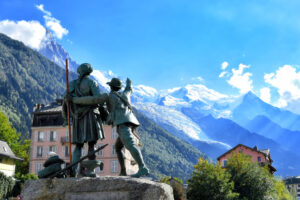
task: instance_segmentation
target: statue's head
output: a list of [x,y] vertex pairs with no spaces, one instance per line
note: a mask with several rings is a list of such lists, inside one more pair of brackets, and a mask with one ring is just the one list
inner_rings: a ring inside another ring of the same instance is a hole
[[107,83],[111,88],[112,89],[116,91],[120,90],[122,87],[122,83],[120,79],[116,78],[112,78],[110,82],[107,82]]
[[88,63],[84,63],[80,65],[77,69],[77,73],[78,73],[80,77],[82,77],[86,75],[90,75],[88,74],[92,73],[93,69],[91,65]]

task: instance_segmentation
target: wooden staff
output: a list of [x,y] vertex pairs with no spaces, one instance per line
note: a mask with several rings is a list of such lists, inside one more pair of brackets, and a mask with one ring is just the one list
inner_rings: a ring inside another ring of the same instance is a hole
[[[71,142],[71,132],[70,117],[70,106],[68,101],[67,103],[67,113],[68,123],[68,127],[69,143],[69,154],[70,164],[72,164],[72,157]],[[69,80],[68,73],[69,75],[68,68],[68,59],[65,60],[66,66],[66,80],[67,96],[69,93]]]

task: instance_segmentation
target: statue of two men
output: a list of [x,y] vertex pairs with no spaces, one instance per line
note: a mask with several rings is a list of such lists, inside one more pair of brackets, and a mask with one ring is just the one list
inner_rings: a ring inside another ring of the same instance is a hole
[[[115,146],[121,169],[120,174],[122,176],[127,176],[126,172],[124,156],[121,150],[125,146],[139,166],[138,172],[130,177],[139,177],[148,175],[149,171],[145,164],[139,147],[134,141],[134,137],[133,132],[137,130],[137,128],[140,124],[134,114],[130,102],[130,97],[132,93],[132,83],[130,79],[127,79],[125,88],[123,92],[120,92],[122,85],[121,79],[113,78],[108,84],[111,90],[109,94],[105,93],[100,95],[96,82],[90,79],[88,75],[93,71],[89,64],[85,63],[78,67],[79,78],[70,84],[75,86],[68,96],[68,100],[72,102],[73,118],[73,132],[72,143],[77,145],[73,154],[73,160],[79,160],[78,155],[81,155],[81,149],[84,143],[88,142],[90,151],[94,150],[94,146],[98,139],[104,139],[104,135],[103,126],[99,109],[102,105],[106,104],[109,114],[107,118],[107,123],[117,127],[118,138]],[[96,159],[94,157],[88,159]],[[80,154],[78,152],[80,148]]]

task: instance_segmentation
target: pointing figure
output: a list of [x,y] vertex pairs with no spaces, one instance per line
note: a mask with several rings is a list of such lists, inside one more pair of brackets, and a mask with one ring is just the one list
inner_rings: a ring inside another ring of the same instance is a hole
[[137,130],[137,128],[140,124],[134,114],[130,102],[130,97],[132,93],[132,84],[131,80],[127,78],[126,82],[126,86],[123,92],[120,91],[122,87],[122,83],[120,79],[116,78],[112,78],[110,82],[106,83],[110,86],[111,90],[109,94],[104,94],[100,96],[88,96],[84,97],[72,98],[72,101],[76,104],[93,105],[98,104],[102,104],[106,102],[109,113],[107,122],[112,125],[117,127],[117,132],[119,136],[117,140],[115,145],[118,158],[121,168],[120,176],[127,176],[126,172],[124,156],[121,151],[124,146],[130,152],[132,156],[139,166],[139,171],[135,174],[131,175],[131,177],[139,177],[143,176],[148,175],[149,171],[145,164],[142,156],[141,151],[137,144],[135,144],[133,132]]

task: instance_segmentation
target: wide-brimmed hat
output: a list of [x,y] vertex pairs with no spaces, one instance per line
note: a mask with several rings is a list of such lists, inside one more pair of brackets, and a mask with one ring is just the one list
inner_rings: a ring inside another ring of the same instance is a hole
[[112,78],[110,82],[107,82],[108,85],[114,87],[118,88],[122,88],[122,83],[120,79],[116,78]]

